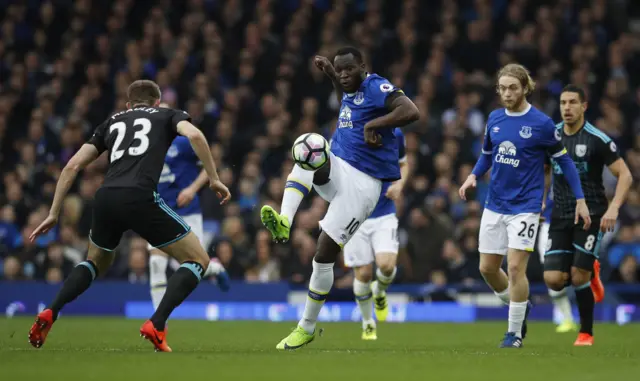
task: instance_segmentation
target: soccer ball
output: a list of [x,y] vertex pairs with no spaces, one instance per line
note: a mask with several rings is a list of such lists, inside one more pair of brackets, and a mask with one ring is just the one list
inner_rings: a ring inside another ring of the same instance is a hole
[[329,144],[323,136],[315,133],[307,133],[298,137],[295,141],[292,148],[292,156],[295,163],[305,170],[317,170],[326,164],[329,159]]

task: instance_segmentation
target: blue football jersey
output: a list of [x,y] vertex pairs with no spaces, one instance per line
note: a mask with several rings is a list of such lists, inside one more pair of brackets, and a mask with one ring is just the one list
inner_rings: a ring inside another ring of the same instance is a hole
[[388,181],[394,181],[400,178],[400,174],[398,162],[398,147],[394,133],[394,128],[376,130],[382,137],[382,147],[372,147],[366,144],[364,137],[364,127],[366,123],[388,113],[385,102],[389,95],[401,90],[392,85],[389,81],[375,74],[369,74],[356,93],[343,95],[336,131],[333,136],[333,141],[331,145],[331,150],[336,156],[341,158],[357,169],[375,178]]
[[[392,200],[386,197],[386,193],[392,182],[383,182],[381,194],[378,202],[374,210],[369,218],[373,218],[385,216],[391,214],[395,214],[396,212],[395,202]],[[402,163],[407,161],[405,150],[405,138],[400,128],[395,128],[394,133],[397,139],[399,163]]]
[[199,198],[197,193],[191,203],[184,207],[178,209],[177,202],[177,198],[180,192],[193,183],[200,173],[199,160],[192,148],[188,139],[182,136],[178,136],[173,141],[167,152],[158,185],[158,192],[168,206],[182,216],[197,214],[201,213]]
[[566,153],[554,124],[550,117],[530,105],[525,112],[515,114],[509,113],[504,109],[495,110],[489,116],[483,146],[483,154],[492,156],[492,172],[485,207],[497,213],[512,215],[522,213],[540,213],[544,191],[544,166],[547,155],[556,158]]

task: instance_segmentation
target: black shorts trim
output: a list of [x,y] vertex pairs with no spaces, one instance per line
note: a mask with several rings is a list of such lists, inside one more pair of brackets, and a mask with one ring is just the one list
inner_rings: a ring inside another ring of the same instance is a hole
[[92,237],[90,232],[89,237],[89,239],[92,244],[102,250],[109,252],[114,252],[117,247],[117,246],[112,249],[110,249],[103,247],[95,242]]
[[155,246],[154,248],[158,249],[161,248],[165,247],[182,239],[188,235],[191,231],[191,228],[189,227],[188,231],[187,231],[182,235],[166,243]]

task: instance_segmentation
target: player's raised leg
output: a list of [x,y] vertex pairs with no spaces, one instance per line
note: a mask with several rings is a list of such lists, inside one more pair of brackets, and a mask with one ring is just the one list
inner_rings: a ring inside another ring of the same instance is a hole
[[305,196],[308,195],[313,184],[314,171],[303,169],[297,165],[294,165],[292,171],[287,178],[280,210],[280,213],[276,212],[271,206],[266,205],[261,208],[261,220],[263,224],[271,233],[274,241],[281,242],[286,242],[289,240],[290,228],[299,206]]
[[333,284],[334,276],[333,268],[336,260],[343,248],[374,209],[381,191],[381,182],[374,178],[352,167],[341,159],[331,154],[331,161],[330,182],[321,186],[316,185],[319,194],[331,193],[334,189],[339,189],[331,201],[326,215],[320,223],[322,231],[318,240],[316,254],[313,261],[313,272],[310,280],[308,296],[302,318],[294,331],[277,345],[277,349],[297,349],[309,343],[315,338],[317,318],[329,292]]
[[[556,328],[556,332],[563,333],[574,331],[578,328],[573,318],[571,304],[565,287],[558,291],[549,288],[548,293],[554,306],[554,316],[557,314],[562,317],[562,321]],[[540,262],[544,267],[545,259],[545,252],[551,249],[550,247],[549,232],[550,222],[544,222],[540,224],[540,230],[538,236],[538,253],[540,257]]]

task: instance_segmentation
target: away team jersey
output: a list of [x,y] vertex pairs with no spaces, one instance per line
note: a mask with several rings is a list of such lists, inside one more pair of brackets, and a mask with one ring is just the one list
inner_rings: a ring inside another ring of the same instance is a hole
[[[383,182],[380,198],[374,210],[369,218],[375,218],[385,216],[391,214],[395,214],[396,212],[395,202],[392,200],[386,197],[386,193],[392,182]],[[399,158],[398,162],[401,163],[406,162],[405,143],[405,138],[400,128],[395,128],[394,133],[397,139]]]
[[385,103],[388,96],[401,90],[392,85],[389,81],[375,74],[369,74],[355,94],[344,94],[337,124],[337,129],[333,136],[333,141],[331,145],[331,151],[357,169],[377,179],[388,181],[394,181],[400,178],[398,159],[398,147],[394,133],[394,128],[376,130],[382,137],[382,147],[377,148],[367,145],[364,139],[364,127],[366,123],[388,113]]
[[[608,201],[606,197],[602,177],[604,166],[609,166],[620,157],[615,143],[604,133],[588,122],[585,124],[579,131],[572,135],[566,135],[564,131],[564,123],[559,123],[557,127],[562,139],[563,144],[576,165],[587,205],[592,216],[602,216],[608,208]],[[576,198],[565,178],[561,168],[556,162],[552,160],[553,172],[553,186],[555,206],[552,214],[554,218],[574,219]]]
[[198,194],[195,196],[191,203],[181,209],[177,205],[177,198],[180,192],[193,183],[200,173],[199,160],[192,148],[188,139],[182,136],[178,136],[169,148],[166,155],[158,186],[158,192],[168,206],[182,216],[184,216],[201,213]]
[[109,166],[102,187],[137,188],[156,191],[159,177],[162,170],[164,158],[172,142],[177,135],[177,124],[182,120],[190,121],[189,115],[182,111],[167,108],[145,107],[135,107],[135,108],[116,113],[99,125],[88,142],[96,147],[99,153],[109,150]]
[[489,116],[483,146],[483,154],[492,156],[492,167],[491,178],[485,207],[497,213],[512,215],[522,213],[540,213],[544,191],[544,168],[545,160],[548,154],[552,157],[558,157],[566,153],[554,124],[549,117],[534,107],[530,105],[525,112],[508,115],[506,109],[499,109],[492,112]]

